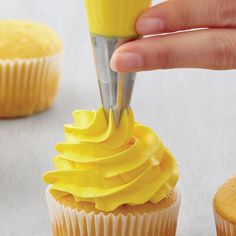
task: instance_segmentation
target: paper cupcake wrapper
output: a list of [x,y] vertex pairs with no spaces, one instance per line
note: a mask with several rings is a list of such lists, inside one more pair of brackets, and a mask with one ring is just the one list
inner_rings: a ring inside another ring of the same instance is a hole
[[54,199],[47,189],[46,193],[46,197],[50,213],[51,222],[52,224],[53,236],[174,236],[176,233],[178,215],[181,199],[180,193],[178,192],[178,196],[176,202],[168,208],[155,212],[135,215],[131,214],[125,215],[121,214],[115,215],[111,213],[105,214],[101,212],[97,214],[93,212],[88,213],[67,207],[64,206]]
[[52,56],[46,57],[27,59],[4,60],[0,60],[0,117],[13,117],[29,115],[36,112],[40,111],[50,106],[52,103],[56,93],[58,84],[58,81],[60,77],[60,53]]
[[223,218],[217,213],[215,209],[214,208],[214,212],[215,222],[216,226],[217,236],[235,236],[236,234],[236,224],[233,224]]

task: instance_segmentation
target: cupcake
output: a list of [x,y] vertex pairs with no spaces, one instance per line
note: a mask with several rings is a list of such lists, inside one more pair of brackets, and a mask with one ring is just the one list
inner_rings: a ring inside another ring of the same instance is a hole
[[29,115],[43,110],[49,107],[52,103],[55,97],[58,85],[58,81],[60,77],[60,53],[62,48],[62,44],[56,33],[46,26],[39,23],[17,20],[1,20],[0,23],[0,117],[17,117]]
[[139,123],[135,122],[132,110],[123,113],[119,127],[116,129],[113,113],[109,113],[109,121],[107,122],[103,109],[101,108],[96,111],[77,110],[73,112],[74,121],[73,125],[65,125],[65,141],[56,145],[56,149],[59,154],[52,159],[56,169],[44,174],[43,179],[45,183],[49,184],[46,194],[54,236],[62,235],[67,236],[90,236],[117,235],[126,236],[130,235],[153,236],[175,236],[180,201],[180,194],[175,188],[179,175],[176,160],[163,144],[153,130]]
[[213,203],[216,226],[217,234],[219,236],[235,236],[236,234],[236,177],[234,177],[228,181],[223,185],[219,188],[214,197],[214,201]]

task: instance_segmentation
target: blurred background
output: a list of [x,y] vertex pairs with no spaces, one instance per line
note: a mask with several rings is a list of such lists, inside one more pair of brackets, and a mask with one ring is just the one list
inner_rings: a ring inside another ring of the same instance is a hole
[[[56,153],[54,149],[55,144],[64,139],[63,124],[72,122],[71,112],[75,109],[96,109],[101,105],[95,73],[84,7],[82,0],[10,0],[1,2],[0,11],[0,18],[14,18],[35,20],[47,24],[56,30],[64,41],[63,64],[63,75],[61,80],[59,93],[55,105],[49,110],[31,117],[11,120],[0,120],[0,236],[43,236],[51,234],[49,216],[44,195],[45,187],[41,180],[42,174],[47,170],[52,169],[51,159]],[[214,71],[189,69],[168,70],[147,72],[138,74],[132,104],[137,120],[154,128],[162,138],[167,147],[171,150],[178,160],[181,172],[179,187],[182,193],[182,203],[178,227],[177,236],[208,236],[215,235],[214,222],[212,210],[212,199],[217,187],[236,172],[236,72],[232,71]]]

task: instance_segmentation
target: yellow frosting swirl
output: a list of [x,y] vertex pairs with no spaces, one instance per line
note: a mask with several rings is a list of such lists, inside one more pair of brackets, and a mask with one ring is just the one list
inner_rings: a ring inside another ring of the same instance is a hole
[[43,176],[43,180],[47,183],[51,185],[50,191],[55,198],[62,197],[65,195],[71,194],[77,202],[93,202],[98,210],[109,212],[114,210],[121,205],[126,204],[132,205],[143,204],[149,201],[153,203],[157,203],[166,197],[175,186],[179,175],[176,161],[170,153],[163,145],[159,137],[149,128],[134,121],[133,113],[131,109],[128,113],[124,112],[118,129],[116,128],[112,112],[110,112],[109,118],[109,122],[107,122],[102,108],[96,111],[89,111],[79,110],[73,112],[74,124],[65,126],[66,141],[56,145],[56,150],[60,153],[53,160],[56,170],[48,172]]

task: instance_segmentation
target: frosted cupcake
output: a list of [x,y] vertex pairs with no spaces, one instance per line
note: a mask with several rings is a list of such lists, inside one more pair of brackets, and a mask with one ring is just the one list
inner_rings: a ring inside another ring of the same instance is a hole
[[111,112],[107,123],[102,107],[97,111],[77,111],[73,112],[74,124],[65,126],[65,142],[57,144],[56,149],[59,153],[53,160],[56,170],[48,172],[43,176],[43,180],[50,185],[46,193],[52,223],[53,235],[76,236],[83,235],[98,236],[109,235],[134,236],[138,235],[145,236],[175,236],[180,201],[180,193],[174,189],[179,175],[175,159],[162,143],[159,137],[149,128],[135,122],[132,111],[123,114],[119,127],[117,129]]
[[214,210],[216,226],[217,234],[219,236],[235,236],[236,234],[236,177],[234,177],[228,181],[223,185],[219,188],[214,197]]
[[52,103],[56,94],[60,72],[60,53],[62,48],[62,44],[56,33],[54,32],[46,26],[38,23],[18,20],[1,20],[0,23],[0,117],[16,117],[29,115],[43,110],[49,107]]

